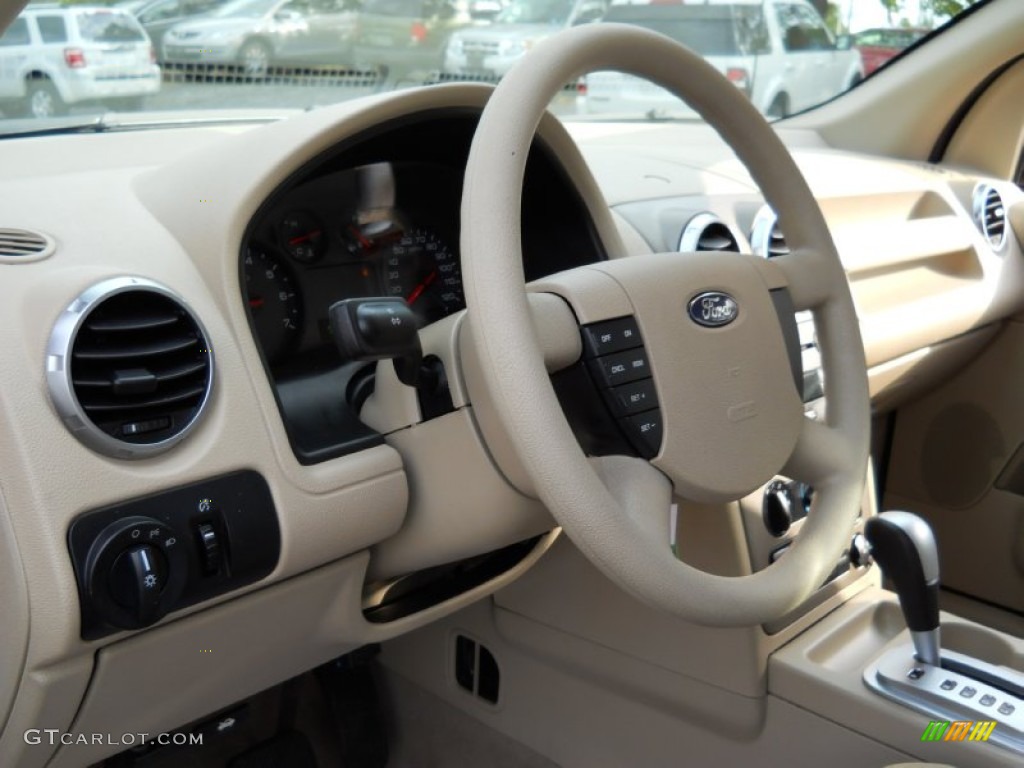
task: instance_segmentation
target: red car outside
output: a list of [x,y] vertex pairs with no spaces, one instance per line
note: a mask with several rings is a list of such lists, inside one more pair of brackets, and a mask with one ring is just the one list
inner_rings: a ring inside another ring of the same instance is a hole
[[929,30],[917,28],[872,28],[853,34],[852,45],[860,52],[865,76],[869,75],[926,34]]

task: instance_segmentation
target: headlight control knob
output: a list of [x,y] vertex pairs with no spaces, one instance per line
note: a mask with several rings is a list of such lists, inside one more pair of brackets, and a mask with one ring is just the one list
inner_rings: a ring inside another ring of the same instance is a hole
[[188,560],[184,545],[174,530],[161,521],[146,517],[126,517],[104,528],[92,543],[86,561],[87,593],[94,610],[109,624],[124,629],[137,629],[156,623],[172,609],[182,594],[188,576]]

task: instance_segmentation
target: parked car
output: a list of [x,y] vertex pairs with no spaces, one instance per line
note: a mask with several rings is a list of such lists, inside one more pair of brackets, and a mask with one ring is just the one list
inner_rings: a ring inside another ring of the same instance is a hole
[[607,8],[607,0],[515,0],[498,14],[492,24],[467,27],[452,35],[446,48],[443,71],[446,75],[471,76],[480,79],[497,79],[504,75],[524,54],[541,40],[568,26],[598,21],[603,17]]
[[211,68],[229,67],[245,78],[261,78],[267,76],[271,68],[314,63],[321,65],[344,65],[350,62],[352,38],[355,26],[356,6],[354,0],[232,0],[197,19],[177,24],[166,32],[163,45],[163,61],[179,70],[202,72]]
[[918,28],[872,28],[857,33],[852,36],[851,44],[860,53],[865,76],[871,74],[894,57],[927,34],[929,30]]
[[132,11],[149,35],[158,54],[162,52],[163,37],[170,28],[188,19],[205,14],[224,4],[225,0],[153,0],[143,4]]
[[33,117],[48,117],[61,114],[72,104],[103,102],[118,109],[138,108],[144,95],[157,93],[160,88],[160,69],[155,63],[154,50],[144,30],[130,14],[118,9],[84,6],[36,5],[25,11],[13,21],[0,38],[0,108],[5,110],[22,108]]
[[[605,21],[634,24],[660,32],[698,52],[743,90],[762,113],[779,118],[822,102],[849,88],[864,76],[858,52],[839,47],[816,10],[807,0],[713,1],[699,5],[664,2],[660,0],[615,0],[605,17]],[[659,88],[621,73],[593,73],[586,78],[586,91],[579,99],[581,111],[588,113],[633,112],[640,108],[657,113],[686,114],[686,108]]]
[[441,69],[444,51],[450,36],[459,29],[473,23],[470,0],[366,0],[359,18],[353,56],[357,69],[379,70],[384,84],[395,84],[410,81],[424,82]]
[[505,8],[507,4],[506,0],[471,0],[469,8],[469,12],[472,19],[476,21],[491,21]]

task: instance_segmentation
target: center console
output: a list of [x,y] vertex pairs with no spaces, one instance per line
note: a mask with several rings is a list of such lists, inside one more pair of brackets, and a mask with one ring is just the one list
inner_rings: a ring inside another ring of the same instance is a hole
[[[889,743],[903,750],[914,735],[918,743],[910,752],[923,759],[958,762],[966,760],[957,754],[968,746],[984,752],[972,752],[969,764],[977,764],[983,754],[986,764],[1020,764],[1024,751],[1024,643],[995,630],[949,616],[939,616],[939,563],[931,529],[921,518],[906,512],[887,512],[870,519],[865,528],[866,552],[878,563],[894,585],[902,614],[891,599],[872,590],[859,596],[774,655],[771,660],[771,692],[871,734],[884,727]],[[880,714],[887,718],[885,726],[873,722]]]

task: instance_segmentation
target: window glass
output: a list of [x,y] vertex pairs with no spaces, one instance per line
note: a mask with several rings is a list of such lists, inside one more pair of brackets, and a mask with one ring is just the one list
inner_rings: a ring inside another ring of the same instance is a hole
[[78,14],[78,25],[82,39],[87,41],[111,43],[124,42],[138,42],[146,39],[143,30],[133,18],[124,13],[100,10],[82,12]]
[[412,17],[419,17],[423,15],[423,2],[420,0],[367,0],[364,6],[364,10],[368,13],[393,16]]
[[178,0],[166,0],[166,2],[156,3],[147,7],[138,17],[141,23],[146,24],[179,17],[184,13]]
[[788,52],[795,52],[828,49],[833,47],[827,32],[817,16],[812,10],[805,6],[792,4],[778,4],[776,10],[784,47]]
[[0,38],[0,46],[27,45],[30,41],[27,20],[23,18],[16,18]]
[[634,24],[663,34],[687,46],[703,56],[748,55],[765,53],[770,50],[769,35],[761,6],[725,5],[717,6],[677,6],[652,4],[648,5],[614,5],[609,10],[603,21]]
[[61,43],[67,41],[67,34],[65,20],[62,16],[37,16],[36,20],[41,39],[45,43]]

